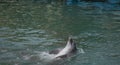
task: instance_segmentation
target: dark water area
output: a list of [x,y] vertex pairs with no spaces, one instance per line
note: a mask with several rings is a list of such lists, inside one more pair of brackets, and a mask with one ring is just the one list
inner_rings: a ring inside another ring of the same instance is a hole
[[83,54],[79,54],[76,56],[70,59],[65,59],[65,61],[63,62],[58,62],[62,65],[120,65],[120,50],[119,52],[120,46],[120,12],[119,10],[120,6],[115,4],[109,4],[105,3],[97,2],[90,3],[80,2],[76,4],[72,4],[71,2],[67,2],[64,4],[60,2],[40,3],[42,2],[36,1],[38,2],[29,1],[23,2],[25,1],[19,1],[21,2],[16,2],[0,3],[0,65],[44,65],[45,62],[41,62],[39,58],[39,53],[34,53],[36,52],[47,51],[51,50],[55,48],[64,47],[67,39],[70,35],[73,38],[77,45],[78,49],[83,48],[85,53]]

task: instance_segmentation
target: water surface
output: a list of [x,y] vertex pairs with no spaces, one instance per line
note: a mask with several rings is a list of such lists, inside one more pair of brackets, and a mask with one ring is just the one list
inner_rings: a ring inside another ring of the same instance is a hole
[[69,59],[65,59],[65,61],[64,62],[60,62],[61,65],[120,65],[120,51],[119,53],[120,45],[120,12],[113,9],[109,10],[105,10],[98,7],[79,5],[66,5],[59,3],[50,3],[44,4],[29,2],[20,3],[22,2],[18,3],[4,3],[0,4],[0,55],[0,65],[44,65],[45,63],[46,62],[42,62],[39,58],[39,52],[43,51],[47,51],[60,47],[64,47],[68,37],[72,36],[75,41],[77,45],[78,49],[83,48],[85,52],[84,54],[79,54],[74,57]]

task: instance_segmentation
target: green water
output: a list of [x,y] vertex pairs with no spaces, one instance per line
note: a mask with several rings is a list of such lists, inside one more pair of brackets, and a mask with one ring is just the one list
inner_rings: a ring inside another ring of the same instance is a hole
[[[66,59],[66,61],[61,63],[61,65],[120,65],[120,12],[118,11],[106,11],[99,8],[89,7],[82,7],[74,5],[68,6],[69,5],[64,5],[60,3],[44,4],[28,2],[24,3],[4,3],[0,4],[0,65],[44,65],[44,62],[41,62],[35,51],[46,51],[51,50],[55,48],[62,47],[64,46],[66,41],[69,36],[72,36],[75,41],[77,44],[78,49],[83,48],[85,52],[84,54],[80,54],[75,57],[71,59]],[[30,55],[36,56],[35,58],[29,59]]]

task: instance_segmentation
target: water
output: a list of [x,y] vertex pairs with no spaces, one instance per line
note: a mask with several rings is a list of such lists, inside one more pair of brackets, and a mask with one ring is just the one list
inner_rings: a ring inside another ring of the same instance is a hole
[[[43,4],[30,2],[22,2],[17,3],[4,3],[0,4],[0,55],[0,65],[44,65],[47,63],[40,60],[40,53],[55,49],[55,48],[64,47],[68,37],[71,35],[77,44],[78,49],[79,49],[83,48],[85,53],[80,53],[75,55],[75,57],[68,58],[63,60],[65,61],[57,62],[56,65],[60,64],[61,65],[120,65],[120,50],[119,52],[120,46],[120,12],[114,9],[108,10],[101,9],[101,7],[94,7],[90,5],[86,6],[86,4],[82,5],[64,5],[60,3]],[[49,63],[46,64],[50,65]]]

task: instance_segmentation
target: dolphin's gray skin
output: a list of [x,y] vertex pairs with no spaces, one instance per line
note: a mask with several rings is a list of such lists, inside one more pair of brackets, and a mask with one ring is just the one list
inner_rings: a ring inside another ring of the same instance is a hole
[[49,54],[56,54],[55,57],[56,58],[62,58],[67,57],[73,54],[77,51],[76,45],[73,40],[73,39],[69,37],[69,38],[65,47],[66,48],[60,49],[58,49],[50,51]]

